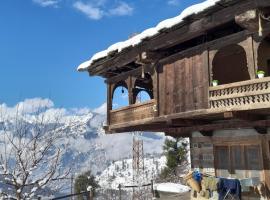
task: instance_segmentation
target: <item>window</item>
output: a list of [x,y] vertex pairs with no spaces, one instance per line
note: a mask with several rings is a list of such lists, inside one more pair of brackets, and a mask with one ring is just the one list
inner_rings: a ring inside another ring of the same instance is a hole
[[217,172],[217,176],[225,177],[230,176],[234,176],[238,178],[259,177],[260,175],[260,170],[262,170],[262,166],[261,162],[260,162],[262,158],[261,155],[260,146],[258,145],[229,145],[227,146],[216,146],[215,149],[215,163]]
[[217,165],[218,169],[229,169],[229,148],[226,146],[221,146],[216,148],[216,155]]

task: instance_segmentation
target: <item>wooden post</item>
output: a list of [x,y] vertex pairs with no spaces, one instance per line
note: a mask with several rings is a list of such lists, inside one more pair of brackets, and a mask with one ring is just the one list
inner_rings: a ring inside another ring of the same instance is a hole
[[253,46],[254,46],[253,41],[253,37],[251,36],[250,35],[247,39],[237,44],[244,48],[246,54],[247,66],[249,74],[251,79],[255,79],[256,77],[256,65],[254,53]]
[[111,84],[109,82],[107,85],[107,124],[109,127],[110,123],[110,112],[112,109],[112,97],[113,99],[112,95],[112,91],[113,93],[112,88],[113,88]]
[[133,80],[132,76],[129,76],[128,79],[127,83],[128,87],[128,91],[129,105],[133,104],[134,103],[136,102],[133,102]]
[[93,200],[93,193],[92,188],[89,192],[89,200]]
[[152,179],[151,182],[151,188],[152,196],[155,197],[154,185],[154,181]]
[[[73,194],[73,185],[74,177],[75,176],[71,175],[71,194]],[[70,199],[73,200],[73,196],[71,196]]]
[[119,200],[121,200],[121,185],[120,183],[118,187],[119,189]]

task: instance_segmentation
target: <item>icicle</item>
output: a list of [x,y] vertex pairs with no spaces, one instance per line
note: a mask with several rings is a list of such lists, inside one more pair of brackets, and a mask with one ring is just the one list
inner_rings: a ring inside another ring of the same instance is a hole
[[145,72],[144,65],[142,65],[142,77],[144,80],[145,76]]
[[261,37],[263,34],[263,30],[261,18],[261,13],[259,13],[259,36]]

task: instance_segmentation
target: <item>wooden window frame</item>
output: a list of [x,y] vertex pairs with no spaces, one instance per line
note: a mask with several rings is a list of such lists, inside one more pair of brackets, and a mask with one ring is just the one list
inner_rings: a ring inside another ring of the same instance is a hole
[[241,161],[245,163],[242,163],[249,169],[242,169],[245,170],[245,174],[244,172],[245,177],[251,177],[251,171],[248,166],[247,155],[247,147],[252,146],[258,146],[259,148],[259,157],[260,155],[259,164],[259,168],[261,168],[260,172],[260,176],[262,176],[263,166],[263,165],[262,144],[260,142],[238,143],[229,142],[225,142],[221,144],[214,144],[214,148],[213,150],[214,156],[214,160],[215,174],[218,175],[218,168],[217,157],[218,159],[217,148],[220,147],[226,147],[228,148],[228,152],[229,160],[230,161],[229,166],[228,173],[232,176],[236,174],[235,171],[233,161],[232,147],[237,146],[241,146]]

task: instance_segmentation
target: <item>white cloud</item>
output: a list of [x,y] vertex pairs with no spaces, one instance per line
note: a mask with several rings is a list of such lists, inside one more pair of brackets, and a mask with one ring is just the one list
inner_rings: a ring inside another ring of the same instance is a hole
[[168,5],[174,6],[178,6],[180,4],[180,0],[168,0],[167,4],[168,2]]
[[80,1],[78,1],[73,4],[73,7],[84,14],[89,18],[94,20],[98,20],[102,18],[104,16],[104,12],[101,8],[93,6],[92,4],[88,3],[84,3]]
[[34,98],[32,99],[26,99],[22,102],[19,102],[16,106],[16,107],[20,113],[27,113],[29,114],[41,111],[45,109],[51,108],[55,105],[54,104],[50,99]]
[[10,107],[5,104],[0,104],[0,120],[6,120],[2,118],[13,118],[17,116],[29,115],[43,112],[54,107],[54,103],[49,99],[35,98],[32,99],[26,99],[23,101],[16,104],[15,106],[11,107]]
[[93,0],[85,4],[83,1],[76,1],[73,5],[74,8],[84,14],[90,19],[94,20],[98,20],[101,19],[106,16],[123,16],[132,15],[133,13],[134,8],[132,6],[125,2],[121,1],[114,7],[110,8],[109,4],[108,6],[107,4],[107,0]]
[[33,2],[43,7],[50,7],[48,6],[57,7],[58,6],[59,0],[33,0]]
[[116,5],[118,6],[112,9],[110,9],[109,13],[110,15],[121,16],[132,15],[133,13],[134,8],[132,7],[128,4],[124,2],[119,2],[119,5]]

